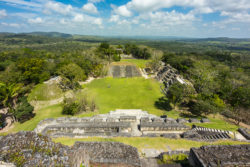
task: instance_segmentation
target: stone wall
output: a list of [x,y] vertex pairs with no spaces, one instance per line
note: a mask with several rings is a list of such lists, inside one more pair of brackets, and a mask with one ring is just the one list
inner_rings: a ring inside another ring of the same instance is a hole
[[222,146],[222,145],[218,146],[214,145],[215,146],[203,146],[199,148],[191,148],[189,156],[189,162],[192,166],[197,167],[219,167],[217,166],[224,167],[235,167],[233,166],[249,167],[250,165],[250,145],[230,145],[232,146],[226,145]]
[[140,161],[138,152],[136,148],[131,146],[116,142],[76,142],[73,147],[65,146],[59,143],[54,143],[49,137],[38,134],[34,132],[18,132],[18,133],[5,136],[0,139],[0,165],[4,163],[4,165],[15,166],[24,166],[28,167],[31,166],[52,167],[56,166],[71,167],[80,167],[80,165],[87,167],[94,166],[92,167],[102,166],[125,167],[140,167]]
[[93,166],[99,166],[97,165],[104,166],[99,164],[105,164],[108,166],[121,167],[119,166],[130,167],[140,167],[140,160],[138,152],[136,148],[122,143],[114,142],[76,142],[73,148],[78,149],[85,149],[89,153],[90,159],[90,164]]

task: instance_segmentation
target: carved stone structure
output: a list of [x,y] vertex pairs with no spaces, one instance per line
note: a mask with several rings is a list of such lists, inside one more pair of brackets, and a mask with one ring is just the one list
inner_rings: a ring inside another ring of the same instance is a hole
[[[140,110],[116,110],[111,112],[107,114],[101,114],[93,117],[81,118],[72,117],[68,118],[46,119],[40,122],[36,127],[35,132],[45,134],[54,137],[65,137],[63,136],[72,137],[95,136],[99,136],[103,137],[108,136],[144,136],[148,134],[160,136],[167,134],[174,133],[179,135],[190,128],[181,123],[177,123],[175,119],[169,118],[161,118],[154,115],[148,114],[147,112]],[[168,134],[163,137],[169,136]]]
[[203,146],[199,148],[191,148],[189,156],[189,164],[195,167],[219,167],[217,166],[224,167],[232,167],[236,166],[241,167],[249,167],[250,165],[250,145],[230,145],[232,146],[226,145],[222,146],[222,145],[219,146],[214,145],[209,146]]
[[250,140],[250,130],[249,129],[239,128],[238,130],[242,135],[243,136],[248,140]]
[[181,135],[185,138],[197,139],[208,140],[229,139],[231,139],[230,134],[232,134],[232,132],[228,131],[221,130],[209,128],[206,128],[197,126],[196,128],[196,125],[193,129],[186,132]]
[[111,76],[115,78],[132,77],[140,77],[141,75],[141,73],[139,69],[134,65],[122,65],[116,64],[118,65],[114,64],[116,65],[111,65],[109,71],[109,76]]
[[169,65],[163,65],[163,66],[159,68],[157,74],[156,79],[165,85],[163,86],[165,87],[161,87],[162,92],[165,94],[167,94],[169,88],[172,84],[176,82],[180,82],[182,84],[186,84],[186,83],[177,72],[178,72],[178,71]]

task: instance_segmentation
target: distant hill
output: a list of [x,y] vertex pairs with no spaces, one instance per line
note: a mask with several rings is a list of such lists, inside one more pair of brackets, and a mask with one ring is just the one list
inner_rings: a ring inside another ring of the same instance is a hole
[[38,36],[54,37],[66,38],[70,38],[74,37],[70,34],[63,33],[57,32],[32,32],[30,33],[26,33],[26,34]]

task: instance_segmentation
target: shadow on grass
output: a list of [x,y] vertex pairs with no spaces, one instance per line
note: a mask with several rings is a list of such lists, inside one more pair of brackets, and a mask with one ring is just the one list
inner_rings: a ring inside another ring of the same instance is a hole
[[162,110],[171,111],[172,110],[172,106],[171,108],[169,100],[165,97],[162,97],[157,100],[159,101],[156,101],[154,105],[155,105],[155,107]]

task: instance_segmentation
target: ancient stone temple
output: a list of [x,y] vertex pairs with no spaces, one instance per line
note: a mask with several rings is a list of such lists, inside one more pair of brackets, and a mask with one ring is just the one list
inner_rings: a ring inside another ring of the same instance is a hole
[[182,84],[186,84],[186,82],[182,79],[180,75],[178,75],[178,71],[169,65],[165,65],[161,67],[158,70],[156,78],[157,80],[164,84],[164,87],[161,87],[162,92],[165,94],[166,94],[169,88],[173,83],[178,82]]
[[77,117],[50,119],[46,119],[40,122],[36,127],[35,132],[45,134],[54,137],[72,137],[95,136],[100,136],[102,137],[109,136],[113,137],[118,136],[123,136],[127,137],[132,136],[159,136],[175,134],[178,136],[190,128],[183,124],[178,122],[174,119],[168,118],[161,118],[151,114],[149,114],[145,111],[140,110],[136,109],[130,110],[120,110],[112,111],[107,114],[102,114],[92,117],[77,118]]

